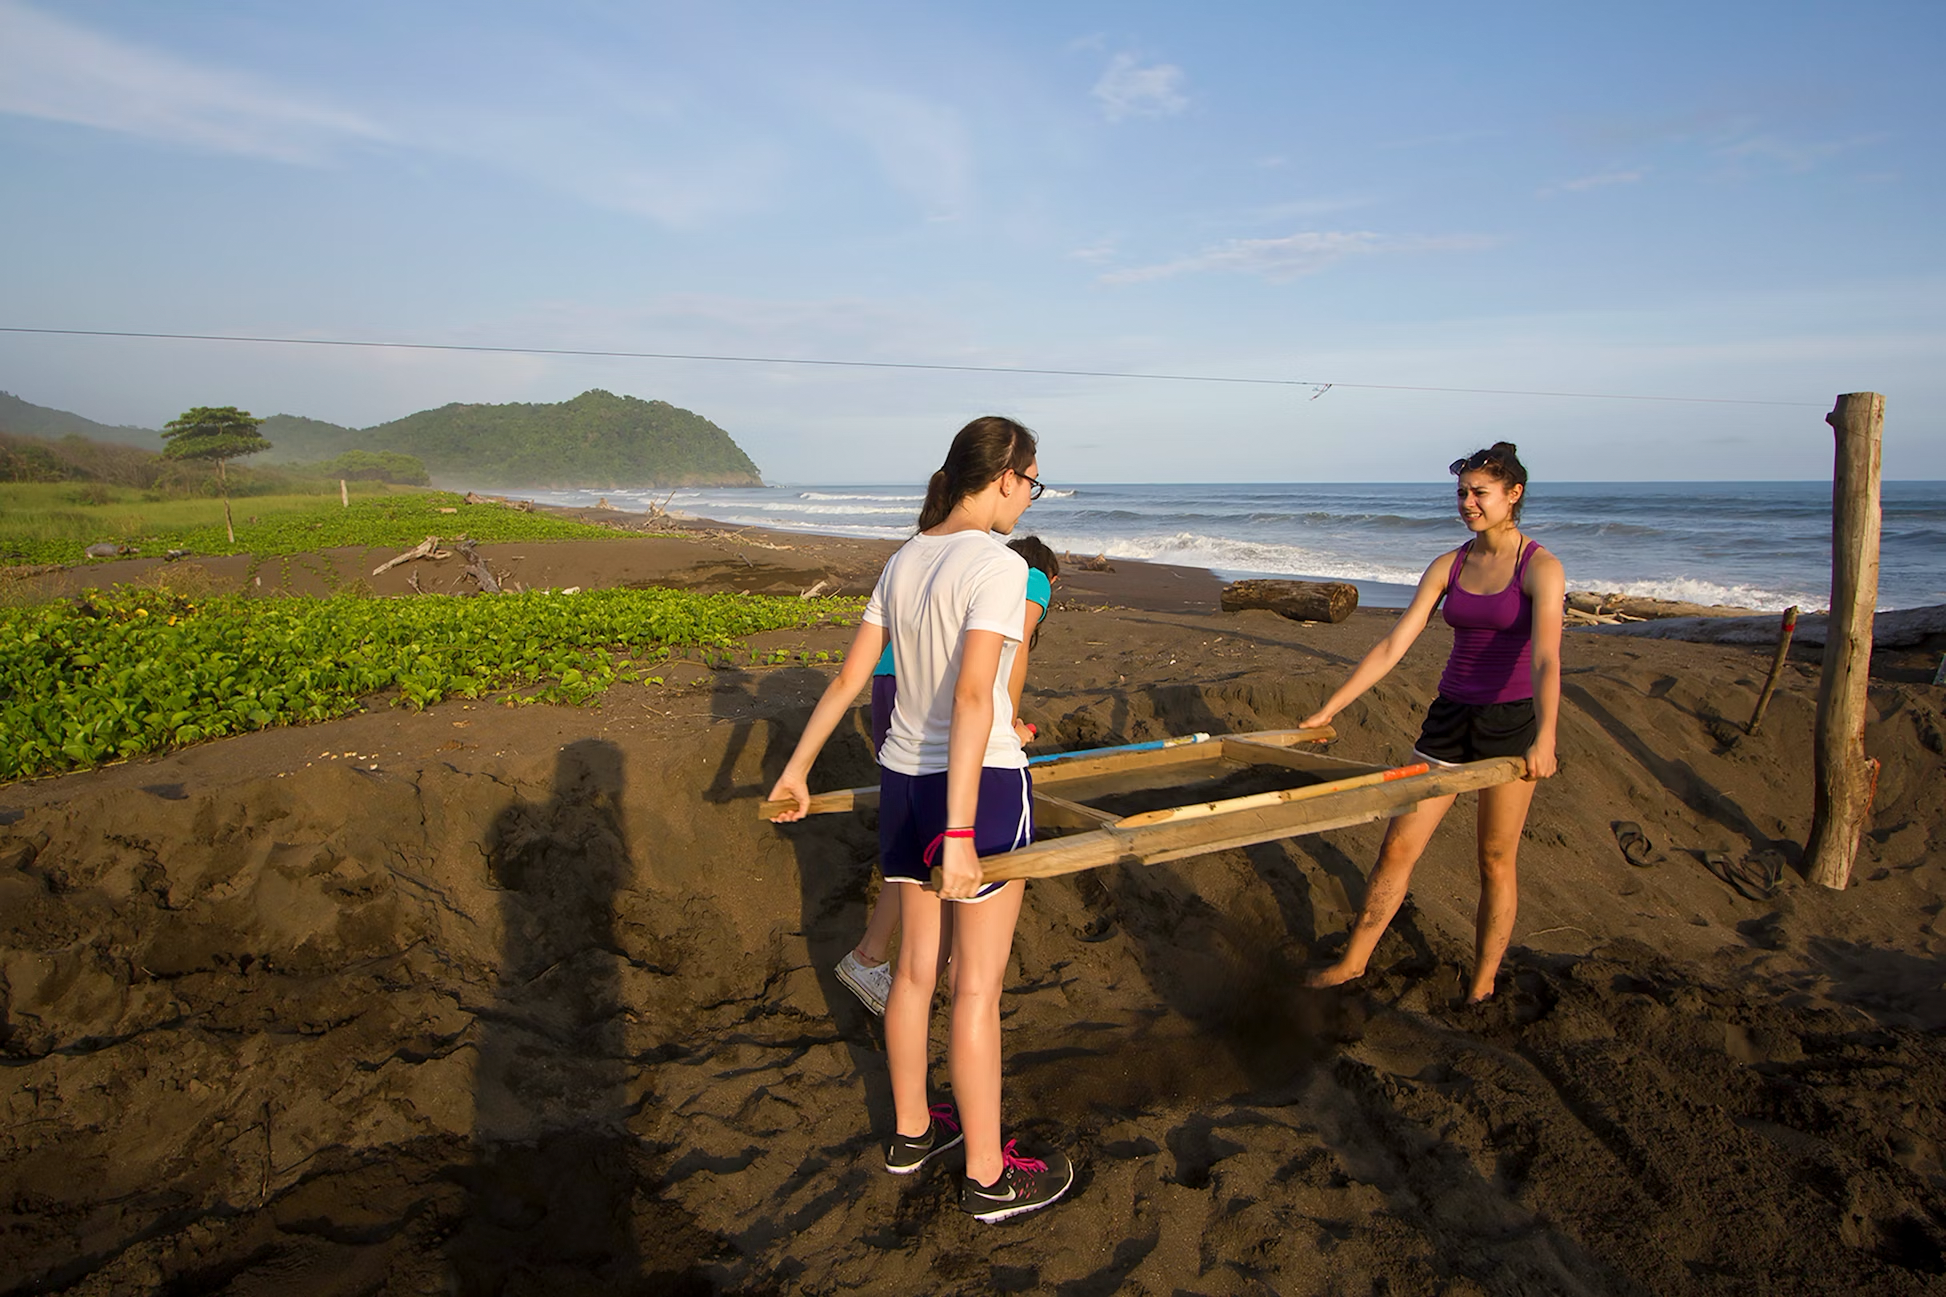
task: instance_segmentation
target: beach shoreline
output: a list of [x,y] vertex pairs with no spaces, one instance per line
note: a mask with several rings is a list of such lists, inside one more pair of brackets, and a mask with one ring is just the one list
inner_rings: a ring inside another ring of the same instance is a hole
[[[1289,577],[1359,582],[1365,607],[1404,606],[1430,557],[1466,539],[1454,517],[1450,486],[1434,482],[1354,483],[1255,482],[1236,484],[1066,484],[1043,497],[1023,522],[1059,550],[1207,567],[1226,579]],[[1828,482],[1591,483],[1537,480],[1526,499],[1522,526],[1562,561],[1573,589],[1760,611],[1821,607],[1828,601],[1831,516]],[[915,516],[921,495],[912,485],[782,484],[755,490],[679,490],[670,507],[729,522],[896,541]],[[1946,482],[1884,482],[1880,591],[1881,611],[1946,604],[1939,578],[1946,540],[1941,524]],[[645,509],[666,503],[668,494],[622,490],[609,496],[609,503]],[[595,492],[538,491],[535,498],[558,504],[593,504]]]

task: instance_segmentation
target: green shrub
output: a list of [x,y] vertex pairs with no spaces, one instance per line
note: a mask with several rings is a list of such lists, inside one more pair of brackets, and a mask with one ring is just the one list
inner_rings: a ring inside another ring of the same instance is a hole
[[582,703],[683,646],[725,650],[747,634],[816,624],[856,613],[859,600],[713,595],[659,589],[464,597],[427,595],[404,599],[187,597],[121,586],[50,606],[0,608],[0,781],[83,767],[186,743],[273,726],[326,720],[357,709],[361,698],[392,691],[396,703],[420,709],[450,696],[476,697],[501,688],[529,686],[522,700]]

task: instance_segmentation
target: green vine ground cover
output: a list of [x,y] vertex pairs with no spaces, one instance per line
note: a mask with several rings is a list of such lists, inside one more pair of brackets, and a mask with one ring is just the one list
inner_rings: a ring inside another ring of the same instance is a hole
[[0,563],[85,563],[83,551],[89,544],[110,541],[133,547],[141,556],[160,557],[173,548],[208,556],[239,554],[274,557],[340,546],[408,549],[429,535],[468,536],[479,542],[616,538],[615,529],[494,505],[465,505],[461,496],[446,492],[411,492],[354,498],[347,509],[335,497],[289,496],[234,499],[238,543],[231,545],[225,535],[221,502],[213,499],[119,502],[103,505],[53,501],[48,486],[0,488]]
[[420,709],[449,696],[475,697],[504,687],[535,686],[523,699],[583,703],[619,680],[644,680],[646,669],[681,648],[729,649],[744,635],[855,618],[861,601],[702,594],[660,589],[595,591],[570,596],[540,592],[489,597],[427,596],[405,599],[219,596],[194,600],[153,590],[120,587],[56,604],[0,608],[0,781],[86,767],[163,748],[273,726],[326,720],[354,710],[370,695],[396,690],[396,702]]

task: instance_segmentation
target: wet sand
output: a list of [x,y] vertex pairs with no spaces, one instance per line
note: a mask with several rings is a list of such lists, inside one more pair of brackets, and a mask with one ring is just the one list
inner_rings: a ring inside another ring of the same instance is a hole
[[[1342,992],[1300,990],[1300,972],[1338,948],[1383,827],[1370,825],[1149,868],[1117,867],[1028,885],[1004,1006],[1011,1131],[1071,1149],[1082,1169],[1072,1201],[1014,1224],[984,1227],[957,1212],[948,1173],[887,1177],[877,1155],[892,1118],[879,1027],[829,973],[863,927],[876,835],[863,815],[774,828],[755,816],[829,670],[673,665],[663,686],[620,686],[590,708],[449,703],[416,715],[386,704],[329,724],[259,733],[86,773],[0,786],[0,973],[3,977],[0,1292],[959,1293],[1924,1293],[1946,1285],[1946,945],[1946,720],[1927,645],[1876,661],[1866,747],[1886,763],[1851,889],[1834,894],[1801,878],[1817,657],[1795,656],[1758,738],[1738,736],[1769,662],[1768,649],[1569,635],[1559,777],[1540,789],[1522,850],[1522,908],[1500,993],[1480,1012],[1453,1006],[1473,929],[1472,810],[1463,801],[1436,837],[1368,977]],[[1363,610],[1338,627],[1219,612],[1210,574],[1118,563],[1116,572],[1063,577],[1022,708],[1055,748],[1293,725],[1324,697],[1395,614]],[[528,586],[658,583],[771,592],[868,588],[885,545],[690,526],[674,537],[483,547]],[[1406,753],[1449,642],[1436,625],[1394,674],[1342,716],[1335,754],[1389,764]],[[206,574],[261,592],[407,580],[364,576],[388,554],[345,551]],[[1704,868],[1702,852],[1783,857],[1778,894],[1746,900]],[[813,786],[849,787],[875,778],[857,713],[820,759]],[[753,646],[839,652],[848,630],[763,635]],[[1611,825],[1635,820],[1656,848],[1647,869],[1624,861]]]

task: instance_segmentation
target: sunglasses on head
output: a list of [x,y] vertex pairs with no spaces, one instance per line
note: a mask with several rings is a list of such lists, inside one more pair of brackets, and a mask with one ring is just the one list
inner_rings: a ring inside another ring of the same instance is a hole
[[1449,466],[1449,473],[1456,476],[1468,471],[1474,471],[1497,462],[1499,457],[1492,450],[1480,450],[1471,455],[1455,459]]

